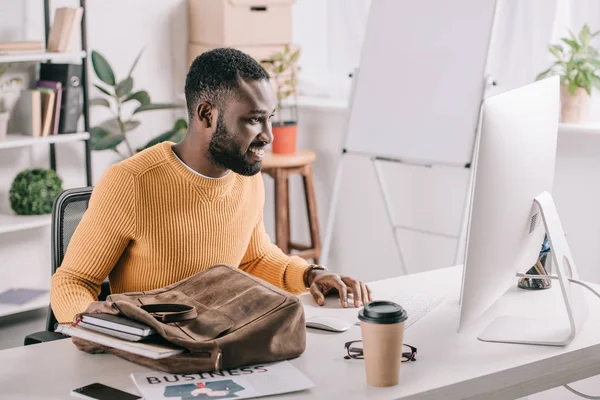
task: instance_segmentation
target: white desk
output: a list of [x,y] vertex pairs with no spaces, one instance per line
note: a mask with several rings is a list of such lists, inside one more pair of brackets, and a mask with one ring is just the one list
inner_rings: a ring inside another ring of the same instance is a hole
[[[307,349],[303,356],[291,361],[317,385],[313,390],[281,396],[285,398],[393,399],[513,399],[600,374],[600,300],[590,296],[590,318],[577,338],[566,348],[485,343],[476,339],[477,330],[464,334],[456,334],[461,268],[455,267],[373,283],[372,287],[376,295],[401,291],[441,292],[447,294],[447,301],[408,329],[405,336],[406,342],[418,347],[418,361],[402,365],[400,385],[390,388],[366,387],[363,361],[343,360],[345,341],[360,339],[360,328],[356,326],[341,334],[310,330],[307,335]],[[101,382],[134,393],[138,393],[128,374],[147,369],[109,355],[92,355],[77,351],[69,339],[49,343],[0,351],[0,399],[70,399],[69,390],[94,382]],[[495,315],[523,300],[534,306],[540,307],[546,302],[551,313],[554,291],[530,292],[511,290],[490,312]],[[337,299],[330,299],[327,303],[338,310],[320,308],[304,297],[307,315],[332,312],[354,321],[358,309],[340,309]],[[492,315],[482,319],[477,328],[482,328]],[[510,308],[525,313],[526,307]]]

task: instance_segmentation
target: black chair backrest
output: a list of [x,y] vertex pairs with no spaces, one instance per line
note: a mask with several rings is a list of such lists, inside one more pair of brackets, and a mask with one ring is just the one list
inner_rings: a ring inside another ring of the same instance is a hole
[[[54,274],[61,264],[71,239],[88,206],[92,191],[92,187],[77,188],[64,190],[56,199],[53,206],[51,240],[52,266],[52,274]],[[53,331],[57,321],[50,306],[49,310],[46,330]]]

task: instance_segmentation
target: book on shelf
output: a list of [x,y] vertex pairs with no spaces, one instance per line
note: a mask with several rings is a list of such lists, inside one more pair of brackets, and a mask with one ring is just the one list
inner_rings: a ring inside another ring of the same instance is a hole
[[19,133],[35,137],[55,135],[59,133],[61,113],[61,106],[63,94],[63,89],[61,81],[42,80],[38,80],[34,88],[22,90],[13,108],[9,122],[9,131],[13,133]]
[[42,41],[0,41],[0,54],[12,54],[27,53],[40,52],[44,51],[44,45]]
[[40,72],[39,79],[44,80],[57,81],[62,84],[62,98],[60,108],[59,128],[58,126],[59,133],[74,133],[78,131],[78,122],[79,118],[82,113],[83,96],[82,85],[82,65],[71,63],[40,63]]
[[56,9],[54,19],[48,37],[48,45],[47,50],[50,52],[68,52],[72,50],[74,38],[77,32],[77,28],[81,21],[83,14],[83,7],[60,7]]
[[44,88],[51,89],[54,93],[52,119],[50,124],[51,128],[49,134],[58,134],[60,114],[61,109],[62,91],[63,91],[61,82],[55,81],[43,80],[39,80],[36,84],[36,88]]
[[58,324],[55,331],[73,337],[77,337],[95,343],[153,359],[159,359],[183,353],[186,349],[172,345],[160,337],[154,337],[144,341],[133,341],[121,339],[110,335],[87,329],[78,325],[69,324]]
[[288,361],[260,364],[231,369],[193,374],[170,374],[158,371],[134,373],[130,375],[140,394],[146,399],[224,399],[233,398],[242,399],[260,397],[302,391],[314,387],[314,383]]
[[9,131],[15,132],[36,137],[42,136],[42,110],[41,91],[34,89],[28,89],[22,91],[11,113],[11,118],[9,122]]
[[41,93],[42,113],[42,131],[41,136],[48,136],[52,134],[53,126],[54,109],[55,101],[55,93],[52,89],[46,88],[36,88]]

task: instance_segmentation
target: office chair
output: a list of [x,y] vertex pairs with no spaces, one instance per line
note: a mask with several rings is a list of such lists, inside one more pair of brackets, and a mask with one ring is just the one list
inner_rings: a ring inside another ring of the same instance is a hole
[[[58,196],[53,205],[51,235],[51,273],[54,274],[61,264],[73,234],[88,207],[89,201],[92,191],[92,187],[85,187],[65,190]],[[25,337],[24,341],[24,345],[28,345],[56,340],[68,337],[53,331],[57,322],[51,307],[49,306],[47,322],[45,331],[36,332]],[[102,284],[101,293],[98,300],[104,300],[110,291],[107,280]]]

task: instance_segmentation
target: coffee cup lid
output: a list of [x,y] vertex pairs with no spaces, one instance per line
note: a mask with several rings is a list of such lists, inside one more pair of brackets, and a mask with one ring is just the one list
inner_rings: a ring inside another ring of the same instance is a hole
[[391,324],[400,323],[406,320],[408,317],[407,313],[399,304],[389,301],[378,300],[367,303],[359,312],[359,318],[361,321],[378,324]]

